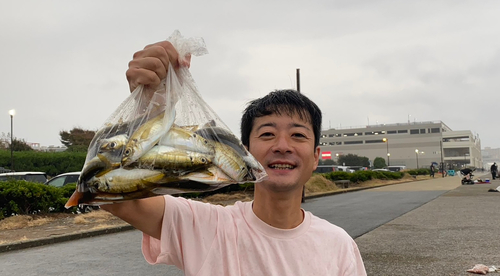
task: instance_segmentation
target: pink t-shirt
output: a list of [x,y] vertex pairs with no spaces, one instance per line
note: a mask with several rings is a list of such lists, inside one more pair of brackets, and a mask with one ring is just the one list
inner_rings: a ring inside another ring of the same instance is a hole
[[166,264],[175,265],[187,275],[302,275],[343,275],[362,276],[366,274],[360,253],[353,239],[342,229],[305,211],[304,221],[297,228],[284,230],[272,227],[260,220],[252,211],[252,202],[238,202],[231,206],[226,207],[169,196],[165,196],[166,205],[162,227],[161,240],[143,234],[142,250],[145,258],[150,264]]

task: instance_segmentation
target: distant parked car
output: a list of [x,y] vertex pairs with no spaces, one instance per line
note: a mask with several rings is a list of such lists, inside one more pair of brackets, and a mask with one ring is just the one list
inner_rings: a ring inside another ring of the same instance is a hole
[[44,183],[47,181],[47,174],[43,172],[10,172],[8,173],[1,173],[0,176],[0,181],[17,180],[23,180],[31,182]]
[[374,169],[371,171],[385,171],[389,172],[391,170],[385,169]]
[[46,185],[57,187],[62,187],[68,184],[73,183],[77,183],[78,179],[80,175],[80,172],[70,172],[68,173],[64,173],[56,176],[45,182]]

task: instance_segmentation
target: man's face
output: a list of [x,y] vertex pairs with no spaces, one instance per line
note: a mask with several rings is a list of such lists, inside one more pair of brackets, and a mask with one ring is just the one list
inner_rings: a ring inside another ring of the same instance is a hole
[[314,132],[311,124],[303,120],[297,115],[289,116],[285,114],[281,115],[272,114],[267,116],[256,118],[249,139],[249,152],[263,165],[269,177],[261,184],[275,191],[287,191],[299,188],[301,190],[317,166],[320,148],[314,148]]

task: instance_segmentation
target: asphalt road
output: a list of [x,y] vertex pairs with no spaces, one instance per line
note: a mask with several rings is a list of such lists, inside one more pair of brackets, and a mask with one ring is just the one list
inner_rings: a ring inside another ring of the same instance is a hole
[[[0,275],[137,275],[184,275],[177,268],[163,265],[157,266],[152,266],[146,263],[140,250],[141,233],[135,230],[120,233],[107,235],[33,248],[4,253],[0,254]],[[446,192],[460,185],[459,177],[448,177],[443,179],[437,179],[388,186],[379,188],[307,200],[303,208],[345,229],[354,239],[432,200]]]

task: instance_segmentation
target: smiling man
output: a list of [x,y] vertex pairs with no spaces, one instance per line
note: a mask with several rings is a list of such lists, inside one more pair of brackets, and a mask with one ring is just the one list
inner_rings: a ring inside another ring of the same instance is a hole
[[[241,122],[242,141],[251,153],[264,167],[268,176],[264,181],[255,184],[254,200],[250,202],[238,202],[232,206],[225,207],[169,196],[155,197],[102,206],[106,210],[125,220],[144,233],[142,247],[144,256],[151,265],[161,263],[174,265],[184,271],[185,275],[345,275],[362,276],[366,274],[360,254],[354,240],[342,229],[301,209],[302,189],[318,165],[322,114],[317,105],[305,96],[293,90],[277,90],[251,102],[245,110]],[[154,86],[164,77],[170,62],[174,67],[189,63],[179,58],[177,53],[169,42],[161,42],[149,46],[135,54],[126,72],[132,92],[139,84]]]

